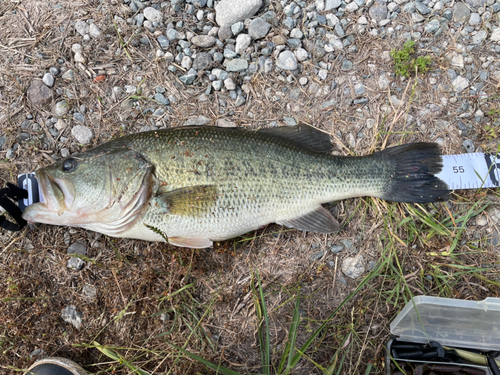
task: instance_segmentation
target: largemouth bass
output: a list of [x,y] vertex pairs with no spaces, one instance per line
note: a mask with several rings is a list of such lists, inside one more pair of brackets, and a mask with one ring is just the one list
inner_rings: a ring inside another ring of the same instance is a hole
[[398,202],[431,202],[448,199],[448,186],[434,175],[443,168],[439,147],[432,143],[417,143],[393,147],[364,157],[344,157],[328,155],[332,148],[329,135],[304,124],[293,127],[281,127],[252,131],[239,128],[181,127],[135,134],[112,140],[95,148],[59,161],[36,172],[45,201],[29,206],[22,216],[30,222],[81,227],[111,236],[163,242],[165,236],[172,245],[197,248],[210,247],[213,242],[228,239],[273,223],[301,230],[330,234],[339,230],[339,224],[321,204],[351,197],[370,196]]

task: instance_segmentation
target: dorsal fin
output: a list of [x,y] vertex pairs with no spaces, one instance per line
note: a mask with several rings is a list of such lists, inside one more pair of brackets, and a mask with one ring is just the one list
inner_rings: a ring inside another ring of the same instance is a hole
[[284,138],[310,150],[322,153],[327,153],[332,151],[332,145],[328,134],[320,131],[315,128],[300,122],[297,126],[285,126],[270,128],[259,129],[258,132],[272,135]]

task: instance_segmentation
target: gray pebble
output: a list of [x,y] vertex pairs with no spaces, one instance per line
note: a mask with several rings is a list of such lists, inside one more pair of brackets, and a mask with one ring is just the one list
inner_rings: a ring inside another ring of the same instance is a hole
[[67,268],[77,271],[82,270],[85,265],[85,262],[81,259],[77,257],[71,257],[67,262]]
[[349,60],[344,60],[342,63],[341,70],[351,70],[353,67],[353,63]]
[[234,36],[236,36],[243,31],[244,27],[244,23],[240,21],[241,22],[236,22],[235,24],[231,25],[231,31]]
[[84,122],[85,120],[85,119],[84,115],[78,112],[74,112],[76,113],[73,113],[73,118],[78,121],[80,122]]
[[232,27],[227,26],[223,26],[219,28],[218,34],[219,40],[220,38],[223,42],[224,41],[231,38],[233,35],[231,28]]
[[43,81],[48,87],[52,87],[54,84],[54,78],[52,74],[50,73],[46,73],[43,77]]
[[315,261],[319,260],[324,256],[325,252],[326,251],[322,251],[318,252],[310,256],[309,259],[311,261]]
[[251,22],[248,28],[248,33],[254,40],[259,39],[265,37],[268,33],[271,26],[271,25],[263,20],[259,17],[258,17],[251,21]]
[[226,60],[225,64],[226,66],[226,70],[229,72],[238,72],[246,70],[248,67],[248,61],[245,59],[239,58],[228,61]]
[[369,16],[373,19],[374,19],[378,22],[379,22],[386,19],[387,17],[388,10],[386,4],[376,3],[374,5],[369,8]]
[[332,245],[331,249],[330,250],[335,254],[339,253],[345,248],[341,245]]
[[426,5],[419,1],[415,1],[415,5],[418,12],[423,15],[429,14],[431,11]]
[[93,133],[91,129],[86,126],[82,125],[78,125],[72,128],[71,133],[76,140],[81,144],[85,145],[90,143],[93,137]]
[[213,46],[215,44],[216,40],[213,36],[207,35],[199,35],[192,38],[191,37],[191,42],[195,45],[199,47],[206,48]]
[[238,95],[235,102],[235,106],[237,107],[241,106],[246,103],[246,99],[241,95]]
[[431,21],[424,25],[424,28],[427,33],[434,33],[439,29],[440,25],[439,21],[436,19],[431,20]]
[[211,64],[213,60],[212,55],[209,55],[211,54],[204,52],[200,52],[202,53],[197,53],[192,65],[193,69],[198,70],[205,70]]
[[163,19],[163,13],[160,11],[152,7],[146,7],[143,12],[146,19],[154,23],[161,23]]
[[167,38],[171,41],[174,41],[180,39],[179,32],[177,30],[173,29],[168,29],[166,33]]
[[63,116],[67,113],[69,109],[68,104],[66,100],[63,100],[56,103],[53,110],[55,115],[58,117],[62,117]]
[[157,40],[160,45],[161,48],[165,50],[166,49],[168,48],[170,43],[168,38],[162,35],[161,35],[157,37]]
[[341,6],[342,2],[341,0],[326,0],[325,5],[325,11],[329,11],[330,10],[339,8]]
[[196,74],[189,74],[189,73],[187,74],[179,77],[179,78],[184,85],[189,85],[193,84],[193,83],[197,76]]
[[475,147],[473,141],[469,139],[466,139],[462,144],[462,145],[465,149],[467,153],[474,153],[475,151]]
[[84,255],[84,257],[87,253],[87,245],[85,241],[81,240],[79,240],[72,244],[68,247],[67,252],[69,254],[73,254]]
[[461,2],[456,2],[453,8],[453,18],[454,22],[460,23],[464,23],[468,21],[470,17],[471,12],[469,8],[466,4]]
[[480,44],[486,39],[487,35],[487,31],[483,29],[479,31],[473,36],[472,41],[474,44]]
[[80,20],[75,23],[75,28],[78,33],[82,36],[85,36],[89,31],[89,26],[85,21],[81,20]]
[[154,97],[155,101],[163,105],[168,105],[170,104],[167,98],[161,93],[156,93]]
[[59,75],[60,71],[58,67],[50,67],[49,69],[50,75],[51,73],[54,77],[58,75]]
[[358,96],[360,96],[364,94],[366,90],[364,86],[361,82],[354,84],[355,95]]

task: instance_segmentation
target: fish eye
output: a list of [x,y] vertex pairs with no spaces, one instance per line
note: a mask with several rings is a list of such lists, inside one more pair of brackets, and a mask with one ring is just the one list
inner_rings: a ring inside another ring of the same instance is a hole
[[63,163],[62,168],[63,172],[71,172],[75,170],[77,166],[77,162],[76,160],[72,158],[67,158]]

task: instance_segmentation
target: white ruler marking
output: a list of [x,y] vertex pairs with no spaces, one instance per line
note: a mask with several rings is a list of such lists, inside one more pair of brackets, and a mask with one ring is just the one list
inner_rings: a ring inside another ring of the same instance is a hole
[[465,189],[492,188],[500,187],[500,158],[495,158],[495,154],[472,153],[467,154],[451,155],[443,155],[443,169],[437,176],[445,182],[449,186],[450,190]]

